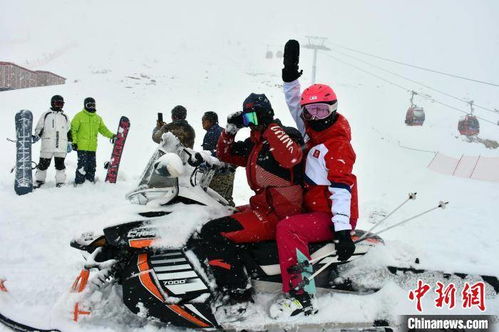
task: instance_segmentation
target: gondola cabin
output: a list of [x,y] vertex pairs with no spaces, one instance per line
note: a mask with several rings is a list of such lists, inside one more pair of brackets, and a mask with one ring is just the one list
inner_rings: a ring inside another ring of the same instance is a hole
[[266,52],[266,59],[272,59],[273,57],[273,52],[269,50],[269,51]]
[[280,50],[276,52],[276,57],[279,58],[283,58],[283,52]]
[[479,132],[479,122],[477,118],[473,115],[469,114],[463,118],[459,121],[458,125],[458,129],[461,135],[470,136],[477,135]]
[[406,113],[406,117],[405,121],[406,125],[411,126],[422,126],[425,120],[425,113],[423,108],[415,106],[410,106]]

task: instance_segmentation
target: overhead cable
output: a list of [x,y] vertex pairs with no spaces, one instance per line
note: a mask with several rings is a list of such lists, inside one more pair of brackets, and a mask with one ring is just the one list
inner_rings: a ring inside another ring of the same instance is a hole
[[[362,68],[331,55],[330,54],[322,53],[323,55],[331,58],[339,62],[352,67],[371,76],[375,77],[383,81],[399,88],[408,92],[414,91],[413,90],[403,86],[399,84],[386,79],[378,75],[372,73]],[[444,103],[429,95],[421,94],[417,93],[421,96],[425,98],[430,101],[435,102],[441,105],[460,112],[465,114],[469,114],[469,112],[460,109],[451,105]],[[498,123],[492,121],[475,115],[475,117],[486,122],[496,125],[498,125]]]
[[[406,80],[422,86],[428,89],[439,93],[469,105],[470,101],[450,94],[441,90],[432,87],[428,85],[412,79],[408,78],[404,76],[371,63],[359,58],[334,49],[330,50],[344,56],[349,57],[363,63],[375,68]],[[494,113],[497,115],[499,111],[492,109],[474,103],[473,105],[478,108]]]
[[439,74],[451,77],[483,84],[492,86],[499,87],[499,84],[494,83],[475,79],[455,74],[448,73],[437,70],[416,65],[414,65],[395,60],[387,58],[365,52],[348,47],[343,46],[335,43],[331,43],[338,47],[354,52],[386,61],[415,68],[422,70]]

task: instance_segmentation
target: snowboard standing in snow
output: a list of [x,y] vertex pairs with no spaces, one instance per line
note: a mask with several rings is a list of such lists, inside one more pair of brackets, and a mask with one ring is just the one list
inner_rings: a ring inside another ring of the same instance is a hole
[[130,126],[130,122],[128,118],[123,115],[120,120],[112,153],[110,161],[106,163],[107,173],[105,181],[112,183],[116,183],[117,179],[118,171],[123,150]]
[[15,115],[16,135],[17,140],[16,143],[16,166],[15,185],[14,183],[15,190],[18,195],[23,195],[33,191],[32,166],[32,156],[31,152],[32,146],[32,134],[33,116],[30,110],[21,110]]

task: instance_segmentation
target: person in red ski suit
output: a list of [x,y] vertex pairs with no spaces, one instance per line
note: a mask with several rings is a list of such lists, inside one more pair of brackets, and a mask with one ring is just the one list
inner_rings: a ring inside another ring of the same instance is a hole
[[[303,175],[302,150],[303,138],[295,128],[283,127],[279,120],[274,118],[274,112],[269,101],[265,95],[252,93],[243,103],[243,111],[229,115],[227,127],[220,135],[217,145],[217,157],[222,161],[246,168],[247,180],[250,187],[255,193],[250,199],[249,205],[237,207],[238,212],[230,216],[210,221],[202,227],[199,235],[204,252],[215,278],[219,291],[224,295],[221,302],[226,308],[239,304],[247,304],[252,298],[252,290],[241,259],[241,249],[236,244],[266,241],[275,239],[276,226],[279,221],[289,216],[302,212],[302,179]],[[239,128],[248,125],[251,129],[250,137],[243,141],[235,141],[235,136]],[[238,311],[245,311],[240,306],[236,306]]]
[[309,294],[300,289],[296,289],[302,279],[299,273],[290,273],[288,269],[297,264],[297,249],[310,258],[308,243],[326,241],[333,239],[339,260],[344,261],[348,260],[356,249],[350,234],[355,228],[358,216],[357,181],[353,171],[356,155],[350,143],[351,133],[349,124],[345,117],[337,112],[337,98],[332,88],[323,84],[313,84],[300,95],[300,85],[298,79],[301,74],[298,70],[299,46],[298,41],[290,40],[285,47],[283,76],[285,97],[289,110],[306,141],[306,151],[304,207],[307,213],[295,215],[283,220],[278,224],[276,237],[281,271],[283,292],[288,293],[288,297],[281,299],[271,306],[270,313],[273,318],[296,315],[302,313],[309,314],[317,312],[313,299],[313,294]]

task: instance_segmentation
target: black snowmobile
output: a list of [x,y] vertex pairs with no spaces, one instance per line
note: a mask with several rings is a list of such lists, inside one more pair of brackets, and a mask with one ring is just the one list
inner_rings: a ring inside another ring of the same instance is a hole
[[[141,317],[146,317],[177,326],[192,328],[220,328],[221,324],[214,316],[214,302],[217,292],[203,261],[203,254],[197,251],[195,231],[178,247],[168,246],[164,239],[174,237],[186,222],[183,212],[195,209],[207,209],[228,215],[234,211],[223,198],[207,186],[216,168],[225,166],[214,158],[184,148],[173,135],[166,135],[162,143],[150,160],[142,176],[137,189],[126,196],[130,201],[143,206],[143,210],[139,212],[137,220],[105,228],[102,235],[86,234],[71,242],[71,246],[89,253],[84,269],[73,285],[74,292],[89,293],[99,287],[112,283],[121,287],[123,302],[131,311]],[[243,245],[246,249],[245,266],[257,292],[281,289],[281,278],[276,243],[270,241]],[[383,285],[371,285],[365,287],[355,282],[355,278],[343,278],[338,275],[348,263],[336,261],[335,255],[324,255],[335,250],[332,242],[312,243],[310,250],[312,258],[326,256],[313,265],[315,271],[328,264],[327,268],[315,278],[315,285],[320,290],[344,292],[369,293],[377,290]],[[357,243],[355,252],[350,261],[366,254],[370,248],[382,243],[381,238],[357,229],[353,238],[368,239]],[[418,273],[418,269],[408,268],[383,267],[385,272],[392,275],[409,272]],[[85,287],[91,270],[98,271],[90,290]],[[76,303],[74,310],[75,319],[88,312]],[[170,235],[161,227],[165,225],[169,225]]]
[[[211,178],[216,169],[225,166],[217,160],[185,148],[172,136],[168,136],[150,160],[142,176],[137,189],[126,196],[130,201],[147,207],[139,215],[137,220],[105,228],[102,235],[86,234],[71,242],[71,246],[90,253],[85,266],[87,270],[94,268],[105,271],[103,283],[112,281],[122,286],[123,303],[134,313],[146,312],[149,317],[157,318],[162,322],[184,327],[201,328],[215,328],[220,326],[212,312],[212,303],[217,291],[211,285],[209,273],[205,272],[203,261],[198,259],[203,254],[197,252],[195,236],[190,237],[184,246],[177,248],[163,248],[154,244],[162,241],[162,231],[155,226],[166,223],[175,224],[181,227],[184,221],[175,217],[180,214],[175,205],[187,209],[193,206],[198,206],[225,211],[228,216],[233,210],[226,200],[208,187]],[[257,290],[279,289],[281,280],[276,242],[270,241],[244,245],[247,253],[245,261],[246,269],[254,282]],[[357,247],[353,257],[364,255],[371,247],[382,241],[379,237],[373,237],[368,241],[361,242]],[[332,242],[311,244],[312,258],[334,250]],[[315,279],[318,288],[331,288],[329,277],[334,269],[334,265]],[[171,164],[175,164],[175,157],[180,158],[185,171],[182,176],[171,176],[177,170],[172,170]],[[74,290],[83,289],[88,273],[76,281]],[[317,269],[335,257],[330,257],[318,264]],[[360,237],[365,232],[358,230],[355,236]]]

